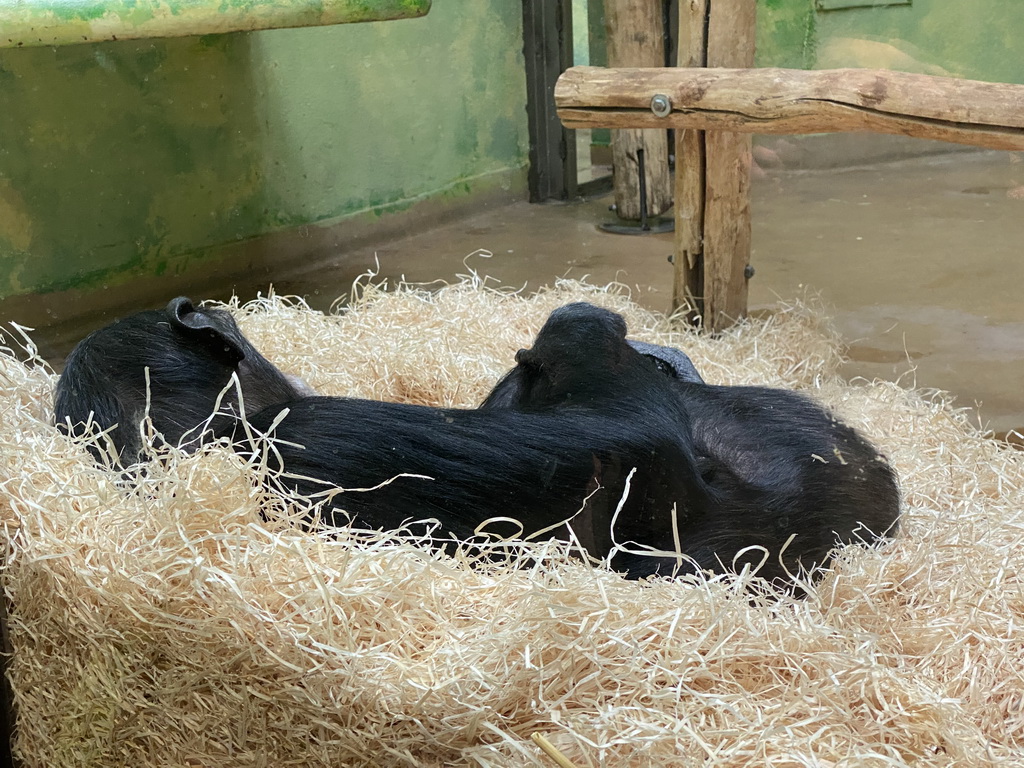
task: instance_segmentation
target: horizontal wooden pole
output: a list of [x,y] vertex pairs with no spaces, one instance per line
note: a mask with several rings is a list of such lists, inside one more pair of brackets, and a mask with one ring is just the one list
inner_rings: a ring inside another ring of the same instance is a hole
[[51,46],[129,39],[188,36],[278,28],[328,25],[354,22],[377,21],[422,16],[430,10],[431,0],[20,0],[11,4],[0,1],[0,48]]
[[[780,69],[619,68],[571,67],[557,80],[554,97],[558,115],[567,128],[661,128],[719,130],[750,133],[791,134],[842,132],[872,132],[896,134],[1004,150],[1024,150],[1024,85],[1003,84],[879,70],[845,69],[812,71]],[[669,97],[672,109],[662,118],[651,111],[651,100],[657,93]]]

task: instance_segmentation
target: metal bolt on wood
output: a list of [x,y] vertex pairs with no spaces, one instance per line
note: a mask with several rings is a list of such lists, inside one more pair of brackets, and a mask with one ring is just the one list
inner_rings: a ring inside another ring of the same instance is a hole
[[667,95],[659,93],[654,95],[651,100],[650,107],[653,114],[660,118],[668,116],[672,110],[672,104],[671,100]]

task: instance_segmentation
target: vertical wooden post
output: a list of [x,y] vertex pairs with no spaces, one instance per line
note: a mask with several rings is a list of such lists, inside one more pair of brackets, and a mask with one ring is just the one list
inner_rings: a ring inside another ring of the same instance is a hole
[[[747,313],[747,269],[750,257],[750,208],[749,199],[751,143],[749,134],[688,130],[676,132],[676,229],[674,266],[673,309],[689,305],[702,316],[703,326],[710,331],[720,330]],[[754,60],[756,0],[680,0],[678,66],[752,68]]]
[[[667,137],[664,130],[621,129],[612,131],[613,180],[616,209],[619,217],[629,220],[640,220],[639,180],[637,150],[643,149],[648,213],[652,216],[662,213],[672,205],[672,192],[669,174]],[[664,67],[664,40],[662,0],[605,0],[605,16],[609,65],[613,67]]]
[[[751,135],[714,131],[706,134],[706,160],[704,270],[705,324],[712,331],[720,330],[747,314],[747,269],[750,259],[751,234],[750,195]],[[756,0],[713,0],[709,21],[707,67],[752,68],[754,63]]]
[[[675,227],[673,312],[689,306],[688,318],[691,323],[704,312],[704,255],[703,250],[705,171],[705,132],[698,130],[676,130],[675,135]],[[708,0],[679,0],[677,46],[677,66],[682,67],[705,67],[707,63],[707,26]]]

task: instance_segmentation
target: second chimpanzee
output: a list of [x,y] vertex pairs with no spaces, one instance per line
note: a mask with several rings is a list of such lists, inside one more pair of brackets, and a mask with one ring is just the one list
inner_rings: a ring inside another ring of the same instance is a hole
[[[637,351],[658,362],[659,375],[671,381],[681,408],[663,413],[665,423],[675,420],[682,439],[693,447],[707,496],[702,506],[677,504],[675,520],[665,515],[645,530],[626,525],[626,533],[639,547],[617,561],[633,575],[758,567],[761,577],[792,587],[791,574],[817,574],[837,545],[858,542],[871,543],[895,533],[899,514],[899,493],[893,469],[867,440],[806,397],[790,391],[760,387],[711,386],[704,383],[687,356],[679,350],[634,342]],[[581,343],[572,318],[594,312],[587,304],[564,306],[551,315],[532,350],[519,351],[516,365],[485,399],[482,409],[512,408],[531,413],[554,413],[563,409],[602,408],[605,401],[622,395],[598,378],[576,374],[591,368],[579,358],[593,355],[616,371],[616,357]],[[680,564],[678,558],[635,553],[643,549],[675,551],[677,543],[688,560]]]

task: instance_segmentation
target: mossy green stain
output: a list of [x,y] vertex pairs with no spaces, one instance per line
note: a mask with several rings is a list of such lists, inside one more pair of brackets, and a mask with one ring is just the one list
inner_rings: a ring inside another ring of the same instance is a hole
[[[232,63],[221,48],[202,48],[195,42],[183,41],[158,45],[158,54],[144,49],[155,44],[104,45],[93,48],[37,49],[3,53],[0,59],[19,75],[4,95],[13,110],[0,112],[0,134],[19,151],[0,157],[0,173],[20,192],[39,227],[34,228],[31,258],[24,261],[21,280],[27,286],[72,286],[92,275],[143,267],[152,254],[182,252],[228,240],[238,231],[230,216],[233,200],[256,196],[257,190],[237,183],[238,169],[258,164],[257,144],[231,131],[233,142],[223,143],[231,112],[246,113],[245,56]],[[205,195],[196,194],[195,168],[210,169],[215,184]],[[210,114],[197,102],[211,100],[216,94],[227,94],[227,106]],[[197,202],[206,204],[206,218],[186,228],[190,210]],[[172,223],[151,214],[154,206],[164,208]],[[77,115],[74,125],[67,123],[68,113]]]
[[109,6],[117,4],[101,2],[85,2],[79,3],[60,2],[47,4],[43,3],[30,5],[31,15],[42,18],[47,14],[51,14],[56,18],[62,21],[69,21],[82,20],[89,21],[101,18],[109,12],[117,13]]
[[865,40],[888,45],[909,55],[911,60],[927,67],[937,67],[956,76],[997,82],[1024,83],[1024,58],[1016,54],[1024,37],[1024,19],[1019,0],[973,0],[967,4],[943,0],[915,0],[911,6],[864,8],[834,13],[819,14],[818,31],[820,45],[833,38]]
[[756,67],[766,67],[813,68],[815,63],[816,41],[815,28],[817,13],[814,0],[758,0],[756,40]]
[[[863,7],[835,12],[817,12],[813,0],[758,0],[756,66],[819,67],[818,57],[836,43],[844,44],[841,55],[830,57],[828,66],[891,66],[997,82],[1024,83],[1024,58],[1014,55],[1024,35],[1024,15],[1019,11],[1020,0],[973,0],[969,3],[944,0],[914,0],[912,5]],[[888,50],[892,55],[874,64],[872,54]]]

